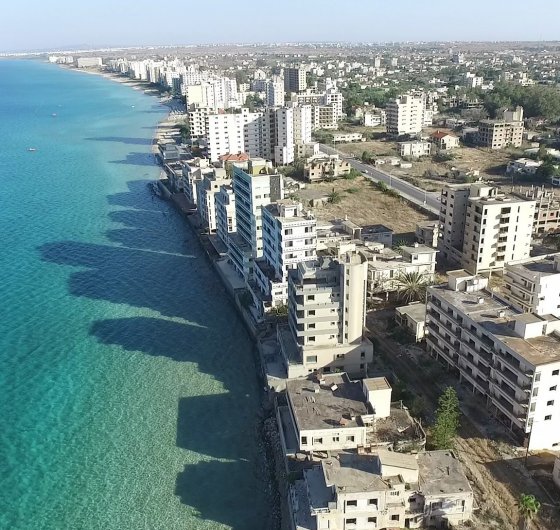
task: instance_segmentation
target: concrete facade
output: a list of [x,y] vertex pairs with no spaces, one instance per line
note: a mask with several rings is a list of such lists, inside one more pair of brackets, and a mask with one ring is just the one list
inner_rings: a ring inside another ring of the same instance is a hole
[[387,104],[386,111],[386,127],[389,134],[398,136],[408,134],[419,134],[422,130],[424,121],[425,99],[424,95],[414,95],[408,94],[395,99]]
[[227,247],[229,244],[229,234],[236,231],[235,198],[235,196],[232,185],[222,185],[218,193],[215,194],[216,229],[216,234]]

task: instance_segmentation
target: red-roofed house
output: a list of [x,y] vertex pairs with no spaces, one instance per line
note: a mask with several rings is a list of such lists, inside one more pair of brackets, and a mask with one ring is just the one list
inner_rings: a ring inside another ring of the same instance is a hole
[[445,132],[441,131],[437,131],[430,136],[431,140],[436,146],[439,150],[448,150],[453,149],[459,147],[459,138],[452,134]]

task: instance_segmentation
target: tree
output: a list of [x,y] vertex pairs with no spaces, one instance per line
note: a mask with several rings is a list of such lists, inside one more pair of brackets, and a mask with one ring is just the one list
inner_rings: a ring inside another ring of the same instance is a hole
[[188,124],[183,124],[181,125],[180,125],[179,129],[183,143],[184,142],[188,140],[191,139],[191,132],[189,127]]
[[526,494],[521,494],[518,505],[519,514],[523,519],[523,526],[524,530],[528,530],[529,529],[532,518],[536,516],[540,510],[541,504],[534,495]]
[[425,299],[426,290],[429,284],[424,274],[417,272],[404,272],[399,274],[395,280],[400,297],[407,303],[408,303]]
[[559,175],[560,171],[556,165],[550,160],[546,159],[537,169],[535,176],[538,180],[543,181],[548,181],[551,177]]
[[333,188],[332,192],[328,195],[328,202],[332,204],[336,204],[340,203],[342,199],[342,195]]
[[447,387],[444,392],[440,397],[438,401],[438,408],[436,412],[436,421],[432,431],[432,444],[438,449],[448,449],[452,448],[454,439],[456,435],[459,424],[459,418],[460,414],[459,405],[459,401],[455,390],[451,387]]

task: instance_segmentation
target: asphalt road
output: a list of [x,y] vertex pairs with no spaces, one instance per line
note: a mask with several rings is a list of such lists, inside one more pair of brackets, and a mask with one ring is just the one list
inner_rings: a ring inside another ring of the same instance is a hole
[[380,181],[384,182],[390,187],[399,192],[404,198],[422,206],[434,214],[439,215],[440,207],[440,194],[435,192],[427,192],[409,183],[371,165],[365,164],[359,160],[344,153],[330,146],[324,144],[320,144],[320,149],[323,153],[330,154],[336,154],[349,162],[352,167],[359,171],[366,177],[376,182]]

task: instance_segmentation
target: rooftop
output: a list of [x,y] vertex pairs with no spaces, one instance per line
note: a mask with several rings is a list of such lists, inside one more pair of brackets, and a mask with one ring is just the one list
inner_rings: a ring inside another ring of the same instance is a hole
[[385,377],[376,377],[372,378],[367,378],[362,380],[362,384],[370,391],[391,389],[390,385]]
[[419,467],[417,459],[415,455],[404,453],[399,453],[394,451],[380,450],[377,454],[381,466],[397,467],[405,469],[418,470]]
[[439,450],[441,451],[431,451],[418,454],[419,480],[420,491],[426,496],[440,496],[442,493],[447,494],[453,494],[467,492],[472,494],[472,490],[460,463],[452,451]]
[[423,303],[414,303],[406,306],[397,307],[396,310],[402,315],[406,315],[416,322],[420,321],[424,321],[426,316],[426,305]]
[[560,275],[560,269],[556,269],[554,261],[554,256],[557,256],[557,259],[560,259],[560,253],[546,258],[540,257],[525,261],[521,263],[507,264],[506,269],[524,276],[528,276],[529,275],[536,279],[542,277],[553,275]]
[[496,297],[493,293],[486,290],[480,290],[470,293],[463,291],[453,291],[445,285],[429,287],[429,292],[437,293],[437,295],[466,315],[521,357],[534,366],[560,361],[560,336],[553,334],[525,339],[516,335],[511,322],[519,319],[520,313],[507,304]]
[[358,416],[370,414],[360,382],[352,382],[345,373],[324,376],[324,383],[303,379],[287,380],[286,388],[295,418],[300,430],[329,429],[358,426]]
[[390,489],[390,486],[383,480],[379,474],[379,468],[376,455],[362,455],[354,453],[347,453],[341,452],[334,457],[326,459],[321,462],[326,484],[331,486],[335,486],[338,492],[345,493],[371,492],[384,491]]

